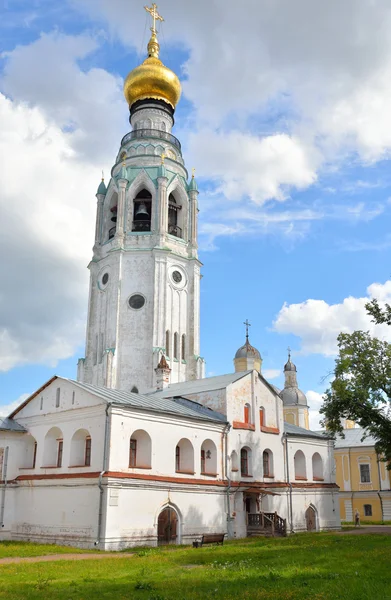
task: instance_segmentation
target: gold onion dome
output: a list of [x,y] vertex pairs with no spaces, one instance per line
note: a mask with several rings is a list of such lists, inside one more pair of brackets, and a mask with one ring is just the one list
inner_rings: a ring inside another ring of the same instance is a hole
[[167,102],[174,110],[178,103],[181,95],[181,85],[177,75],[163,64],[159,57],[159,53],[160,47],[158,42],[155,24],[156,18],[163,20],[155,11],[155,18],[151,10],[156,11],[156,5],[151,9],[146,9],[151,13],[154,18],[154,25],[151,29],[152,35],[148,45],[148,56],[144,62],[129,73],[124,84],[124,94],[130,108],[136,102],[141,100],[152,99],[161,100]]

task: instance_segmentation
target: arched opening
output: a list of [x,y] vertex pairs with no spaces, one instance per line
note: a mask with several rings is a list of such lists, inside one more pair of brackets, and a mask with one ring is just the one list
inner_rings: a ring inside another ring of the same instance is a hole
[[311,505],[310,505],[307,510],[305,514],[307,531],[316,531],[317,527],[316,518],[316,513],[315,508]]
[[63,450],[63,435],[61,430],[56,427],[52,427],[47,433],[45,437],[44,444],[43,467],[56,467],[60,468],[62,466]]
[[175,331],[174,336],[173,354],[174,359],[178,359],[178,333],[176,332]]
[[246,403],[244,407],[244,423],[250,424],[251,422],[251,407],[249,403]]
[[182,208],[177,202],[172,192],[169,196],[168,211],[168,232],[169,234],[179,238],[183,238],[183,232],[180,226],[180,219],[179,214]]
[[201,447],[201,474],[217,476],[217,450],[216,446],[213,441],[208,439],[204,441]]
[[178,536],[179,530],[178,515],[176,511],[171,507],[167,507],[159,513],[158,522],[158,545],[170,544],[174,544],[178,543]]
[[300,450],[299,450],[295,453],[294,458],[294,465],[295,479],[298,480],[307,480],[306,469],[306,462],[304,453]]
[[312,459],[313,480],[316,481],[323,481],[324,477],[323,476],[323,462],[321,457],[319,453],[317,452],[313,454]]
[[129,450],[129,468],[151,469],[151,439],[148,433],[143,430],[137,430],[131,435]]
[[131,390],[132,393],[138,394],[139,392],[138,388],[135,386],[133,386]]
[[271,450],[267,449],[263,451],[263,476],[269,478],[274,477],[274,475],[273,454]]
[[133,215],[132,232],[147,232],[151,231],[152,198],[151,193],[145,189],[142,189],[137,195],[134,200],[133,205]]
[[265,411],[264,407],[261,407],[259,412],[260,424],[260,428],[264,427],[266,425],[265,418]]
[[36,465],[37,443],[34,437],[28,434],[25,439],[25,450],[23,458],[23,462],[22,466],[26,469],[34,469]]
[[187,438],[182,438],[176,447],[175,458],[175,468],[176,472],[190,474],[194,474],[194,449],[192,444]]
[[169,357],[170,355],[170,332],[168,329],[166,332],[166,340],[165,345],[166,343],[165,351],[166,357]]
[[72,438],[71,443],[70,462],[70,466],[91,466],[91,437],[88,431],[83,429],[80,429],[75,432]]
[[183,334],[181,340],[181,358],[183,361],[186,360],[186,336],[187,335]]
[[236,451],[232,451],[231,456],[231,471],[234,472],[238,472],[239,468],[238,459],[238,455]]
[[108,240],[113,239],[116,233],[117,223],[118,199],[118,195],[116,192],[112,195],[109,206],[108,218],[107,216],[108,222]]
[[241,476],[242,476],[246,477],[251,476],[251,451],[249,448],[245,447],[241,449],[240,461],[241,465],[240,464]]

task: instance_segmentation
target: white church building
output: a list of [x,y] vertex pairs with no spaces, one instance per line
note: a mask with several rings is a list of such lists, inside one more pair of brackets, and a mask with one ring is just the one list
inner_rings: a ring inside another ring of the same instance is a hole
[[107,188],[102,180],[98,188],[95,240],[90,269],[90,287],[85,358],[79,359],[77,381],[54,376],[0,423],[0,539],[37,541],[109,549],[165,543],[192,543],[208,533],[226,533],[229,539],[270,531],[281,534],[307,530],[335,529],[340,527],[338,493],[335,477],[333,439],[309,430],[307,397],[298,389],[296,368],[289,357],[285,367],[285,387],[281,392],[263,378],[261,355],[249,342],[247,326],[246,343],[235,353],[235,373],[204,378],[204,361],[200,355],[200,265],[197,248],[198,190],[194,175],[189,179],[178,139],[171,133],[181,89],[177,76],[160,62],[155,20],[161,18],[152,5],[153,27],[146,60],[129,74],[125,82],[125,94],[130,110],[131,132],[123,137]]

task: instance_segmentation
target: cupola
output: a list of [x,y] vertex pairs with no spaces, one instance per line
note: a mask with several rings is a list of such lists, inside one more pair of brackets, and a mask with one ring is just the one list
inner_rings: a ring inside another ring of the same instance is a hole
[[235,355],[234,360],[235,372],[239,372],[251,370],[255,369],[259,372],[261,371],[262,361],[260,353],[256,348],[252,346],[249,340],[249,330],[250,324],[247,319],[245,323],[246,329],[246,339],[245,344],[238,349]]

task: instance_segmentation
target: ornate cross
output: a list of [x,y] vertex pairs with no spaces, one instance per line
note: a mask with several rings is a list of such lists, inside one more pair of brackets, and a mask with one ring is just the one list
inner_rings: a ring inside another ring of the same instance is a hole
[[246,321],[243,323],[246,327],[246,337],[247,341],[249,337],[249,327],[251,326],[251,322],[250,324],[247,318]]
[[192,178],[196,177],[195,176],[196,169],[193,167],[192,170]]
[[161,155],[161,164],[164,165],[165,158],[168,156],[163,152]]
[[290,360],[291,356],[291,349],[288,345],[287,351],[288,349],[288,360]]
[[157,8],[157,4],[153,3],[151,9],[147,6],[144,7],[147,12],[151,14],[153,21],[153,25],[151,29],[155,34],[156,32],[156,21],[164,21],[163,17],[158,13]]

